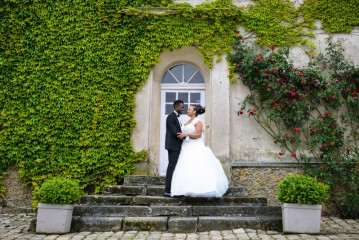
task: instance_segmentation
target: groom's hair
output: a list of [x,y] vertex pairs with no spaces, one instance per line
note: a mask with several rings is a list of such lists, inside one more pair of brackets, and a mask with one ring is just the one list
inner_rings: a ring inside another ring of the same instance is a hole
[[185,103],[181,100],[177,100],[175,101],[174,101],[173,105],[174,109],[182,103],[183,104]]

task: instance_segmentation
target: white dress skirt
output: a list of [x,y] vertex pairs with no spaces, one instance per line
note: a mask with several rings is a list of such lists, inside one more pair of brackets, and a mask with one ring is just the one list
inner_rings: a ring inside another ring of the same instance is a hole
[[[210,148],[206,147],[201,139],[202,138],[192,139],[187,137],[182,144],[182,146],[178,161],[172,177],[171,196],[182,196],[209,197],[222,197],[227,191],[229,182],[225,174],[219,159],[216,158]],[[190,124],[182,128],[182,132],[192,133],[196,133],[195,124],[200,121],[197,117]]]

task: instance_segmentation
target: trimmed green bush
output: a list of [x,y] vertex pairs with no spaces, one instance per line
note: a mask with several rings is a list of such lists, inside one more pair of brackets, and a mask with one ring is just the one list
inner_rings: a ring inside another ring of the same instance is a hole
[[277,197],[279,201],[286,203],[292,203],[313,205],[320,204],[329,198],[328,189],[329,191],[329,186],[323,183],[317,182],[316,178],[311,177],[302,175],[297,175],[293,176],[289,176],[282,180],[278,186],[279,192]]
[[75,180],[58,177],[56,177],[45,181],[40,188],[34,190],[34,196],[35,202],[41,203],[56,204],[74,204],[78,203],[80,195],[84,193],[80,187],[79,188],[79,183]]

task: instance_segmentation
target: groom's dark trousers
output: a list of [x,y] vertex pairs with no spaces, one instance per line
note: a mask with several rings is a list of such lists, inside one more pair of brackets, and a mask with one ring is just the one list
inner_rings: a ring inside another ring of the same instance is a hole
[[180,152],[182,143],[182,140],[178,138],[177,133],[181,133],[181,128],[177,117],[177,113],[175,112],[171,112],[173,113],[169,114],[166,120],[166,131],[165,148],[167,149],[168,153],[168,158],[169,162],[166,173],[166,183],[165,190],[166,194],[171,192],[171,188],[172,176],[176,166]]

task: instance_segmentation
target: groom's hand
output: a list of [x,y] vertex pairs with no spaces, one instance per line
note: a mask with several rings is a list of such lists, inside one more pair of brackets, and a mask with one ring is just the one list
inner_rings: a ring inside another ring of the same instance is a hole
[[186,137],[186,133],[177,133],[177,137],[181,139],[185,138]]

